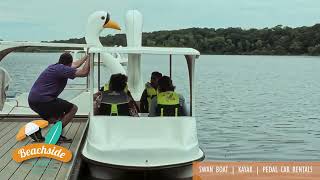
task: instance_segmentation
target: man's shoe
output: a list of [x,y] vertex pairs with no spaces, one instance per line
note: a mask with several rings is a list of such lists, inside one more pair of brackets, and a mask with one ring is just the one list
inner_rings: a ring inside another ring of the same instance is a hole
[[41,133],[41,129],[40,129],[34,133],[28,136],[32,138],[34,142],[41,142],[45,141],[45,139],[42,135]]
[[64,136],[60,135],[59,140],[58,138],[58,143],[71,143],[72,141],[72,139],[69,139]]

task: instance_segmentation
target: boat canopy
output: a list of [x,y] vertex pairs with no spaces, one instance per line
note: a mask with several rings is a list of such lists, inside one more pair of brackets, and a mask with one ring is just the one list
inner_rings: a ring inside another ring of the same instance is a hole
[[198,57],[200,54],[200,52],[192,48],[177,48],[171,47],[173,48],[163,47],[110,47],[96,48],[94,47],[89,49],[89,53],[104,53],[102,52],[113,53],[132,54],[145,54],[164,55],[181,55],[194,56]]
[[39,42],[21,41],[0,41],[0,45],[3,46],[7,45],[6,46],[23,47],[54,47],[77,48],[86,48],[88,47],[87,44],[83,44],[65,43],[53,43]]
[[[194,116],[195,105],[194,88],[194,83],[195,77],[194,73],[195,69],[195,60],[199,58],[200,54],[200,52],[195,49],[191,48],[161,47],[102,47],[98,48],[96,47],[93,47],[89,48],[88,53],[92,55],[91,58],[95,59],[94,58],[94,54],[109,53],[116,53],[136,55],[148,54],[153,55],[170,55],[170,76],[171,78],[172,70],[172,55],[184,55],[187,63],[189,77],[190,103],[190,116]],[[100,89],[100,71],[98,70],[98,86]],[[93,71],[91,71],[91,82],[94,82],[92,74],[93,74]],[[100,56],[98,56],[98,62],[100,62]],[[93,83],[90,85],[93,90]],[[101,68],[98,65],[98,69]]]
[[21,41],[15,41],[17,42],[11,41],[0,41],[0,61],[7,55],[12,52],[17,50],[29,47],[45,47],[64,48],[73,48],[86,49],[89,47],[85,44],[81,44],[65,43],[55,43],[39,42]]

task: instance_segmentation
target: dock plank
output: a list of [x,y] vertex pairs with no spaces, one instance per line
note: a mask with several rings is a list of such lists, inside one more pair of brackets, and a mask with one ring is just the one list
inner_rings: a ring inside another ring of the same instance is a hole
[[[0,162],[3,164],[0,164],[0,177],[5,179],[9,179],[20,166],[22,164],[15,162],[12,158],[12,152],[16,149],[26,145],[29,144],[33,143],[33,139],[32,141],[31,138],[27,138],[23,141],[17,142],[0,160]],[[46,134],[49,128],[47,128],[42,130],[42,134]],[[8,164],[3,168],[2,166],[8,162]]]
[[[12,175],[17,169],[21,164],[22,163],[18,163],[13,160],[12,159],[12,155],[11,155],[14,149],[19,148],[28,144],[31,140],[26,140],[21,142],[20,142],[15,145],[12,149],[13,150],[8,151],[5,156],[3,156],[0,160],[1,164],[2,163],[0,168],[2,168],[1,172],[0,170],[0,175],[1,179],[9,179]],[[4,167],[1,166],[5,166],[4,165],[6,164],[6,166]]]
[[[74,177],[76,177],[80,174],[79,173],[81,162],[81,151],[82,143],[84,142],[83,139],[85,137],[86,129],[88,125],[88,122],[83,122],[80,127],[82,130],[83,131],[78,132],[75,138],[76,139],[78,140],[79,139],[78,143],[73,143],[70,148],[74,155],[73,159],[71,160],[72,166],[72,168],[69,168],[67,173],[66,174],[69,176],[65,178],[68,179],[70,179]],[[60,173],[64,173],[66,172],[62,171],[60,168]]]
[[3,155],[0,159],[1,164],[0,165],[0,177],[3,177],[3,172],[7,170],[7,168],[6,168],[10,161],[11,163],[12,159],[12,152],[16,149],[26,145],[31,141],[29,139],[25,139],[25,140],[18,142],[8,151],[4,154]]
[[[10,178],[10,180],[24,180],[26,176],[27,176],[38,160],[39,159],[29,159],[31,160],[24,161],[24,162],[20,164],[19,168],[16,169],[16,170]],[[72,123],[69,123],[64,129],[63,133],[66,134],[70,128]],[[45,132],[49,130],[49,128],[47,128],[43,131]],[[45,134],[44,132],[43,136]]]
[[17,143],[17,141],[15,137],[21,126],[17,125],[15,126],[6,134],[0,139],[0,158],[8,151]]
[[14,122],[4,122],[0,121],[0,132],[5,128]]
[[0,146],[2,145],[1,142],[2,143],[1,139],[6,135],[7,135],[8,131],[9,132],[14,128],[19,125],[19,124],[15,122],[10,124],[0,131]]
[[[25,180],[29,180],[40,179],[45,171],[49,165],[51,161],[54,162],[52,159],[44,158],[40,160],[38,160],[38,161],[29,173],[25,179]],[[80,125],[80,123],[72,123],[72,124],[69,130],[66,135],[66,137],[71,138],[73,138],[78,130]],[[68,148],[70,143],[63,143],[59,146],[62,146]],[[52,170],[54,171],[55,169],[47,169],[50,170],[49,173]]]
[[73,142],[66,147],[67,148],[74,153],[71,161],[69,163],[65,163],[59,162],[55,160],[53,161],[56,161],[51,168],[55,169],[57,170],[44,174],[44,176],[40,179],[45,180],[62,179],[66,179],[69,171],[69,174],[71,171],[71,169],[74,164],[75,158],[76,160],[77,151],[76,147],[78,147],[77,145],[80,143],[84,129],[86,125],[86,123],[83,123],[79,124],[79,127],[73,138]]

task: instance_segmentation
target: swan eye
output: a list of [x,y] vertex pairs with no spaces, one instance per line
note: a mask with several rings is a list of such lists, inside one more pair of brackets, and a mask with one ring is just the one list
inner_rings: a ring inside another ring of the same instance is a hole
[[105,20],[105,16],[102,16],[101,19],[104,20]]

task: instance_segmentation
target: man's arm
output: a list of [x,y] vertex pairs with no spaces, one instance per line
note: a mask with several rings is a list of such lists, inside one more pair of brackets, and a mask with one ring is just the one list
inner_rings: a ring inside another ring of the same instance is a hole
[[85,77],[89,74],[90,68],[90,59],[88,58],[85,62],[85,64],[81,69],[79,68],[76,70],[75,77]]
[[102,98],[102,95],[100,95],[95,99],[94,100],[94,115],[99,115],[100,111],[101,102]]
[[75,68],[79,68],[88,58],[90,56],[86,55],[84,57],[79,60],[73,62],[71,66],[71,67]]
[[98,97],[102,95],[102,93],[103,92],[99,91],[94,94],[93,95],[93,99],[94,101],[97,100]]

